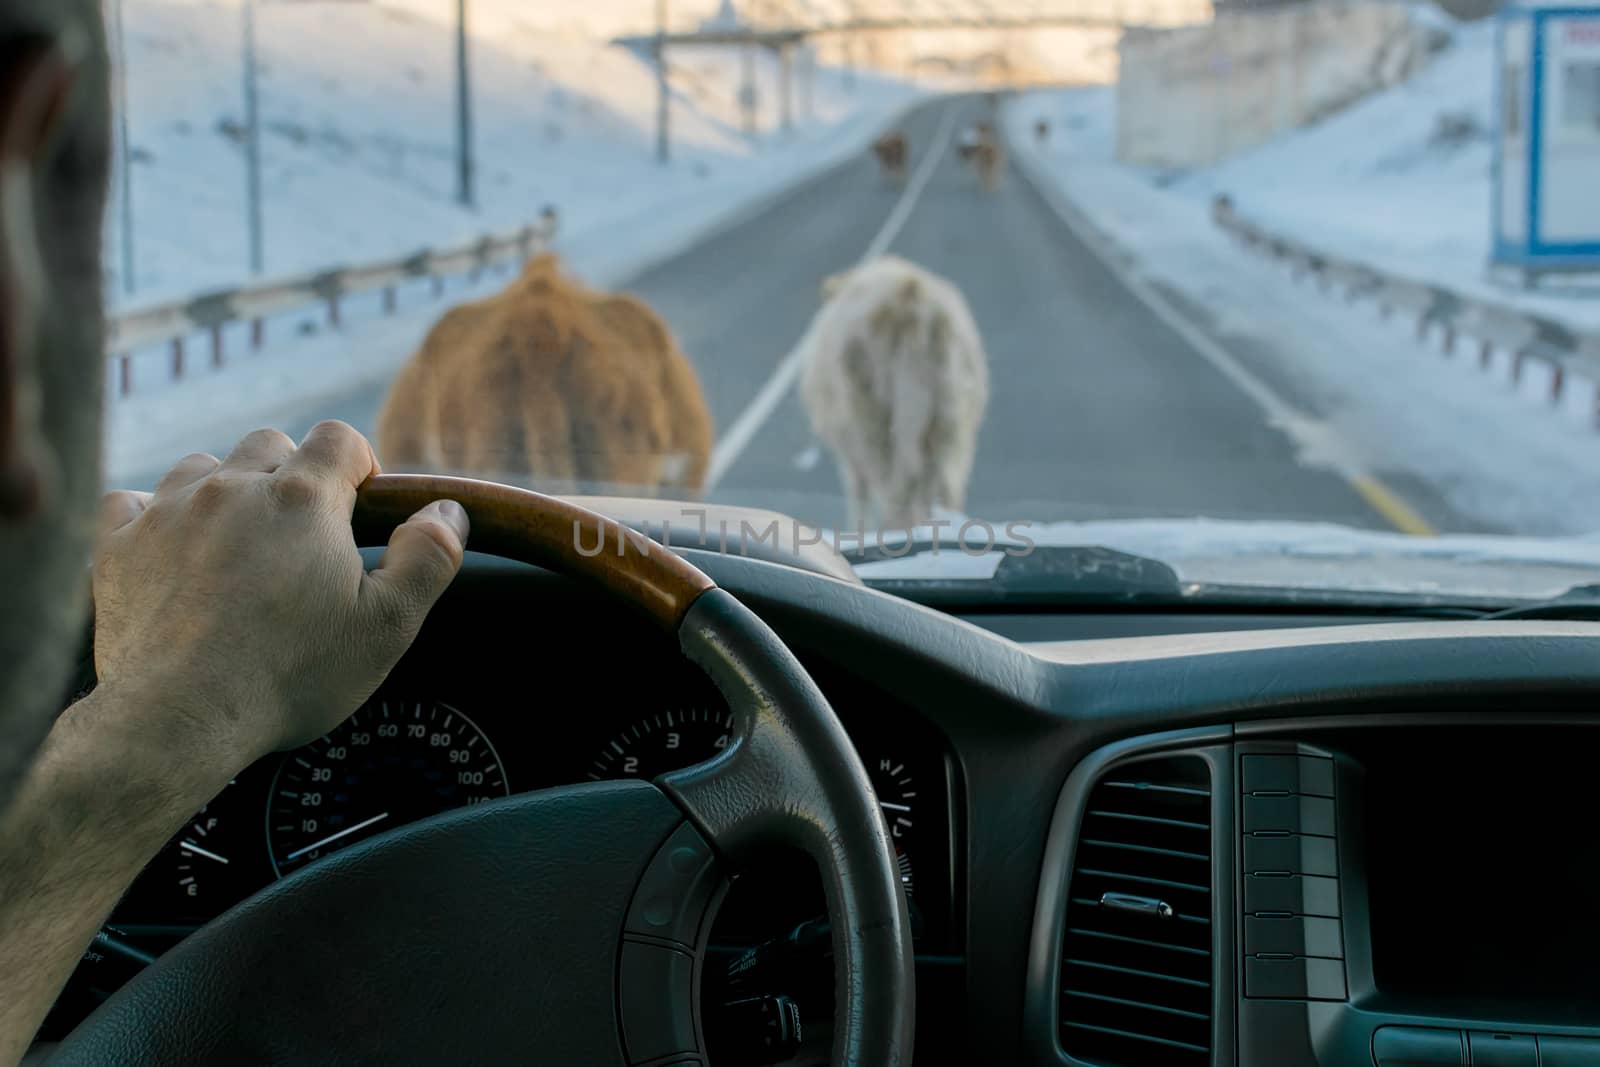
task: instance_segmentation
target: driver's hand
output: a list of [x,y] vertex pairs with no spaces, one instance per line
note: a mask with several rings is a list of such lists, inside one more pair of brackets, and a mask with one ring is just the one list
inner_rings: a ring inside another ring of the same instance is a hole
[[93,571],[95,669],[101,686],[124,692],[152,719],[149,729],[181,731],[174,743],[197,742],[211,755],[244,765],[260,756],[307,742],[331,730],[368,698],[413,640],[427,612],[459,570],[468,533],[466,512],[454,501],[435,501],[396,529],[377,569],[366,572],[350,526],[357,487],[380,470],[368,441],[348,425],[330,420],[314,427],[299,445],[274,429],[251,432],[222,462],[207,454],[188,455],[167,473],[151,494],[120,491],[107,494],[102,505],[100,543]]

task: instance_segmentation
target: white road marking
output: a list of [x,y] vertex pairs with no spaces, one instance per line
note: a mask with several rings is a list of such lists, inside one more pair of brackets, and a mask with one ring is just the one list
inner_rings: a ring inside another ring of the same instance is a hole
[[[793,386],[800,372],[799,349],[795,348],[786,355],[744,410],[737,416],[714,446],[705,481],[705,490],[713,489],[741,455]],[[882,255],[903,228],[923,190],[944,155],[953,127],[956,108],[946,105],[927,153],[884,223],[857,264],[864,263]]]
[[1398,530],[1417,536],[1431,536],[1437,532],[1419,513],[1379,480],[1329,427],[1296,409],[1182,312],[1156,288],[1108,248],[1106,238],[1093,230],[1074,205],[1042,172],[1042,167],[1026,148],[1013,151],[1019,169],[1061,221],[1116,279],[1217,371],[1259,407],[1268,424],[1286,435],[1295,444],[1302,464],[1334,472]]

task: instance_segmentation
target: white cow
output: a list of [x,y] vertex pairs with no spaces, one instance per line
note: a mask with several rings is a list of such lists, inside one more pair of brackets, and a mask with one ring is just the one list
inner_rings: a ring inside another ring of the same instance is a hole
[[962,510],[989,393],[987,357],[974,319],[959,289],[948,280],[890,254],[824,280],[823,304],[800,343],[801,395],[816,436],[834,454],[849,503],[851,528],[902,529]]

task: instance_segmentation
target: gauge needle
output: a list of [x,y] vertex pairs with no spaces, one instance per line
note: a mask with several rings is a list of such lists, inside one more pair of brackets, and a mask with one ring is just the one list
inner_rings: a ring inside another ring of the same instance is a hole
[[222,864],[228,864],[229,860],[215,853],[196,845],[191,842],[185,840],[180,842],[180,849],[199,855]]
[[314,851],[328,844],[373,825],[388,817],[389,813],[385,812],[372,817],[295,851],[286,856],[286,860],[293,860],[309,852]]
[[891,810],[901,812],[911,812],[910,806],[883,801],[879,801],[879,806],[887,810]]

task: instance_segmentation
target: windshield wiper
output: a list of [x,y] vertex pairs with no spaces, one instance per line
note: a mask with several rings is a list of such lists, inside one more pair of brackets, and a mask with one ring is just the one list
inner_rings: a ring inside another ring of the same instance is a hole
[[1586,584],[1572,587],[1556,597],[1480,615],[1480,620],[1534,619],[1582,620],[1600,620],[1600,584]]
[[[986,595],[999,597],[1048,595],[1053,598],[1093,600],[1097,602],[1147,600],[1168,602],[1182,598],[1185,592],[1178,574],[1170,565],[1156,559],[1099,546],[1031,546],[997,543],[988,552],[959,540],[926,540],[887,545],[875,545],[845,554],[852,565],[913,558],[919,555],[999,555],[992,574],[982,579]],[[972,577],[953,574],[948,580],[935,575],[921,575],[909,580],[921,591],[947,584],[954,588],[971,589]],[[890,586],[901,580],[888,576],[867,578],[875,586]]]

